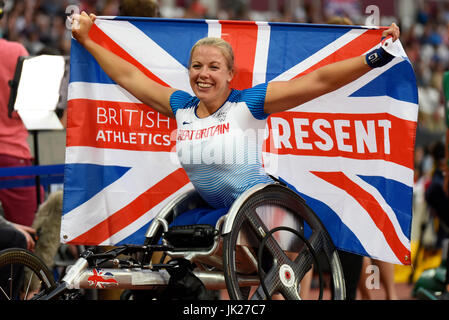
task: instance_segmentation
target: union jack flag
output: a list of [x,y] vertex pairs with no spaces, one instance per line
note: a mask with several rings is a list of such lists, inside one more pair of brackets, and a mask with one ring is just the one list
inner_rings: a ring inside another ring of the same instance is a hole
[[93,268],[92,271],[93,275],[88,277],[88,281],[89,285],[95,288],[100,288],[100,289],[113,286],[117,286],[118,285],[118,281],[114,279],[114,275],[113,274],[109,272],[105,272],[100,269]]
[[[288,111],[270,116],[267,121],[268,136],[264,148],[264,164],[268,173],[282,178],[294,186],[323,221],[338,248],[398,264],[410,264],[410,238],[412,214],[413,155],[417,121],[418,101],[414,72],[400,43],[395,41],[396,58],[384,67],[372,70],[357,80],[337,90]],[[92,57],[76,40],[72,40],[68,111],[66,161],[61,239],[63,243],[101,245],[141,244],[151,219],[172,197],[192,187],[174,152],[176,123],[144,105],[108,77]],[[378,45],[383,28],[255,22],[204,20],[184,20],[119,17],[99,17],[91,30],[92,39],[138,67],[148,76],[161,84],[193,93],[189,85],[187,67],[190,49],[198,39],[208,36],[220,37],[230,42],[234,49],[237,75],[231,84],[234,89],[245,89],[264,82],[294,79],[327,64],[366,53]]]

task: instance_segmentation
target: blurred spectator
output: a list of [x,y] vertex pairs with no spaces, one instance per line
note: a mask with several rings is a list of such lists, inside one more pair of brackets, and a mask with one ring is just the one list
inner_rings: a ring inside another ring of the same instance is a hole
[[[21,248],[31,250],[34,246],[34,241],[28,232],[34,232],[34,230],[28,227],[10,223],[0,215],[0,251],[5,249],[14,248]],[[0,288],[5,289],[10,288],[9,294],[16,299],[19,295],[20,291],[20,281],[15,281],[20,279],[23,274],[23,268],[18,268],[13,276],[12,288],[11,289],[10,284],[12,273],[10,266],[5,266],[0,269]],[[0,291],[0,302],[8,299],[7,292]]]
[[35,242],[33,237],[36,233],[36,230],[28,226],[12,223],[7,220],[0,214],[0,251],[5,249],[12,248],[23,248],[32,251],[34,250]]
[[160,16],[158,4],[156,0],[121,0],[119,10],[121,16],[148,17],[156,17]]
[[246,2],[241,0],[227,0],[229,1],[224,1],[221,5],[221,11],[219,14],[219,19],[230,20],[247,20],[245,21],[251,20],[248,6]]
[[357,0],[348,0],[340,1],[342,0],[337,1],[333,0],[323,0],[324,12],[325,16],[330,17],[326,20],[328,20],[332,17],[338,16],[347,17],[351,17],[351,20],[356,23],[360,23],[361,13],[361,8],[362,4]]
[[431,212],[440,222],[438,230],[436,247],[441,247],[441,243],[443,239],[449,237],[449,197],[444,190],[444,174],[446,166],[445,161],[445,144],[438,140],[432,147],[433,169],[431,180],[425,192],[425,198],[431,210]]
[[[115,16],[119,15],[120,0],[106,0],[102,9],[101,14],[107,16]],[[133,2],[137,2],[139,1],[135,1]],[[95,11],[91,11],[89,12],[93,12]]]
[[[421,133],[428,135],[436,134],[442,137],[445,131],[444,118],[444,103],[441,92],[442,76],[445,70],[449,68],[448,32],[449,12],[449,3],[441,1],[419,1],[417,5],[416,23],[403,34],[401,40],[409,58],[414,67],[419,91],[419,120],[418,125]],[[416,142],[427,144],[431,143],[436,138],[431,138]]]
[[205,19],[207,16],[207,8],[198,0],[191,0],[193,1],[189,1],[189,3],[186,9],[184,16],[184,18],[189,19]]
[[94,0],[81,0],[79,4],[80,8],[80,12],[84,11],[87,12],[91,13],[94,12],[98,12],[98,10],[97,3],[100,1]]
[[355,24],[348,18],[343,16],[335,16],[331,18],[325,23],[329,24],[346,25],[351,25]]
[[[28,132],[18,114],[14,111],[9,116],[8,106],[10,91],[9,81],[14,78],[17,63],[19,56],[28,56],[28,52],[21,43],[0,39],[0,167],[7,167],[32,166],[32,158],[28,141]],[[0,201],[3,207],[5,218],[10,222],[28,226],[32,224],[37,207],[37,193],[35,187],[18,187],[9,189],[0,189]],[[0,0],[0,7],[3,8],[4,4],[3,0]]]

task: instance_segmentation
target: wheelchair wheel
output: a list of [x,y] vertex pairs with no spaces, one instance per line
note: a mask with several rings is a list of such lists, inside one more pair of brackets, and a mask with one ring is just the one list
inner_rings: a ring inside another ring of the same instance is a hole
[[[345,299],[345,291],[343,274],[339,258],[330,236],[316,214],[307,206],[302,198],[290,189],[279,184],[271,184],[250,194],[241,204],[233,218],[232,225],[227,233],[223,235],[223,252],[224,274],[227,288],[230,298],[234,300],[252,299],[256,300],[269,299],[277,294],[288,300],[297,300],[302,299],[300,282],[311,268],[320,275],[320,299],[322,294],[324,285],[322,275],[323,270],[329,274],[329,284],[325,287],[330,289],[330,299]],[[247,287],[242,286],[238,277],[258,274],[261,280],[259,286],[252,288],[249,296]],[[263,256],[258,256],[259,250]]]
[[[55,286],[55,282],[50,271],[40,258],[35,255],[34,254],[23,249],[15,248],[7,249],[0,252],[0,300],[26,300],[32,298],[29,289],[30,283],[33,278],[39,278],[40,286],[39,292],[43,291],[48,292]],[[25,272],[30,272],[29,283],[24,283],[24,276]]]

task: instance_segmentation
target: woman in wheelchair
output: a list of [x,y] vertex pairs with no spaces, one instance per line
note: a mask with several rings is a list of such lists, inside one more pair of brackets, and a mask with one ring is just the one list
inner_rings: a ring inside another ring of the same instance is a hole
[[[259,183],[272,182],[271,178],[267,176],[261,164],[261,147],[257,145],[257,131],[265,129],[265,120],[270,114],[284,111],[297,106],[340,87],[353,81],[373,68],[382,66],[390,61],[393,57],[381,48],[362,56],[349,59],[329,65],[294,80],[265,83],[242,91],[231,89],[230,83],[236,73],[232,48],[226,41],[216,38],[206,38],[200,40],[192,47],[189,64],[189,73],[190,85],[195,95],[161,85],[144,75],[140,70],[96,43],[89,36],[89,31],[96,18],[93,14],[89,16],[84,12],[73,19],[79,22],[73,25],[72,30],[73,35],[95,58],[106,73],[117,83],[145,104],[167,116],[176,119],[178,128],[177,147],[179,158],[191,181],[203,198],[214,208],[218,209],[218,213],[206,213],[198,210],[192,216],[192,220],[183,223],[200,223],[211,220],[203,216],[210,214],[218,216],[226,212],[221,208],[228,208],[242,192]],[[399,28],[393,23],[383,36],[392,36],[394,41],[399,38]],[[243,142],[238,150],[229,150],[228,146],[238,146],[232,139],[239,139]],[[204,159],[205,150],[210,150],[215,153]],[[234,159],[226,158],[229,153],[234,154]]]
[[[134,66],[96,43],[89,36],[89,31],[96,19],[96,15],[83,13],[72,18],[72,33],[75,39],[89,51],[109,77],[145,104],[166,116],[177,119],[177,131],[176,149],[180,161],[195,189],[205,202],[205,206],[189,210],[178,215],[171,225],[215,225],[222,216],[229,213],[238,198],[247,191],[258,185],[271,185],[275,181],[265,173],[261,160],[262,152],[261,146],[267,117],[271,114],[288,110],[341,87],[357,79],[372,69],[386,64],[394,58],[381,47],[363,55],[327,65],[296,79],[260,84],[244,90],[231,89],[231,81],[236,74],[233,51],[230,44],[220,38],[205,38],[198,41],[191,50],[188,70],[190,83],[194,96],[186,92],[161,85],[148,77]],[[283,275],[279,279],[287,288],[292,275],[301,267],[282,262],[286,255],[275,258]],[[249,222],[235,214],[233,223],[223,227],[230,229],[245,229],[247,224],[257,225],[254,219]],[[293,211],[298,204],[289,204],[293,195],[289,194],[268,200],[266,193],[262,200],[289,206]],[[245,295],[237,280],[231,276],[227,281],[227,285],[235,288],[235,292],[230,292],[231,298],[240,298]],[[383,37],[391,36],[394,42],[399,38],[399,29],[394,23],[383,33]],[[308,210],[297,224],[307,223],[312,230],[316,220],[307,221],[309,215]],[[224,259],[238,270],[238,258],[224,255]],[[266,247],[274,255],[276,245],[267,240]],[[241,207],[257,207],[255,203],[240,203]],[[230,242],[238,243],[237,236],[232,236]],[[295,276],[302,277],[307,270],[302,270]],[[275,279],[274,273],[266,272],[266,276]],[[317,258],[309,254],[308,263]],[[269,287],[270,293],[278,289]],[[288,299],[291,293],[283,292]],[[313,239],[308,241],[313,245]]]

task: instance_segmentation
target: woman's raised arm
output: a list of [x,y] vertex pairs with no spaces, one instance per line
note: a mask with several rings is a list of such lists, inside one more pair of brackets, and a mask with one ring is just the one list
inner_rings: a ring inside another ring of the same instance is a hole
[[96,18],[94,14],[87,15],[87,13],[83,12],[81,14],[72,16],[72,33],[74,37],[85,49],[89,51],[109,77],[118,84],[128,91],[143,103],[152,107],[157,111],[169,117],[174,116],[170,106],[170,96],[176,90],[161,85],[149,78],[144,74],[135,66],[94,42],[89,36],[89,32]]
[[[268,84],[264,109],[267,114],[281,112],[300,105],[322,95],[335,90],[355,80],[366,73],[374,67],[383,65],[390,61],[393,57],[387,53],[381,48],[367,54],[367,56],[360,56],[348,59],[331,64],[325,66],[299,78],[293,80],[287,81],[272,82]],[[390,28],[384,31],[382,36],[385,37],[391,36],[394,42],[399,38],[399,28],[393,23]]]

